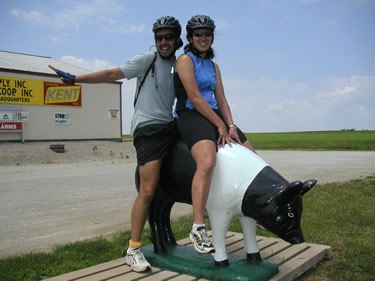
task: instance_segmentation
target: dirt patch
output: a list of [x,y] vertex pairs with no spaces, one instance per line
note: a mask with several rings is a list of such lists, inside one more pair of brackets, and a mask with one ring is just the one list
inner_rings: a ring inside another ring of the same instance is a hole
[[[44,164],[77,163],[102,161],[117,163],[136,163],[136,153],[132,142],[102,141],[60,141],[58,142],[27,142],[23,143],[5,142],[0,143],[0,165],[5,166],[21,165]],[[52,149],[57,147],[60,149],[56,152]]]

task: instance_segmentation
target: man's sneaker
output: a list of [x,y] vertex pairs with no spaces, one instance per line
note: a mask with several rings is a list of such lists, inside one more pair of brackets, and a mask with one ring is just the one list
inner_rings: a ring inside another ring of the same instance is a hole
[[196,231],[191,230],[189,237],[189,238],[193,244],[196,251],[200,253],[214,253],[215,251],[213,244],[211,242],[207,236],[206,229],[204,226],[200,226],[202,227],[198,227]]
[[125,259],[127,264],[130,266],[133,271],[138,272],[144,272],[149,271],[151,270],[151,266],[147,261],[144,256],[141,248],[128,252]]

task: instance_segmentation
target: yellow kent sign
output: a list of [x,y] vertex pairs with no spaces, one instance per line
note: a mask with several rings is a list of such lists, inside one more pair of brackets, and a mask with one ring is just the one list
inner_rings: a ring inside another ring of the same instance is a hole
[[6,77],[0,76],[0,104],[14,104],[37,105],[54,105],[77,106],[81,106],[82,93],[81,92],[81,85],[67,85],[60,83],[47,82],[39,80]]
[[64,84],[54,83],[48,82],[44,82],[45,92],[44,104],[49,105],[72,105],[81,106],[81,85],[72,85],[68,86]]

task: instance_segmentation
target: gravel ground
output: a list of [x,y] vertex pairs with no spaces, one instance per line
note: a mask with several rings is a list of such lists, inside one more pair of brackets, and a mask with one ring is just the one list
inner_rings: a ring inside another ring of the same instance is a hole
[[[4,142],[0,143],[0,165],[5,166],[21,165],[40,164],[82,163],[102,161],[117,163],[136,163],[136,155],[135,150],[131,141],[127,142],[107,141],[60,141],[58,142],[27,142],[23,143],[15,142]],[[59,153],[55,152],[50,149],[50,145],[58,145],[56,144],[64,145],[64,153]]]

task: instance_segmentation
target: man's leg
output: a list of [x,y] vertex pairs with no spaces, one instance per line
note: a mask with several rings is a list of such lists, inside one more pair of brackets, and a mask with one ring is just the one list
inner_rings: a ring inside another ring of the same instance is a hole
[[160,174],[161,160],[155,160],[146,163],[146,164],[139,167],[140,179],[140,188],[136,199],[133,204],[131,216],[131,238],[129,242],[129,247],[127,251],[126,261],[128,265],[130,265],[132,269],[137,272],[142,272],[151,270],[151,266],[145,258],[141,250],[141,236],[147,219],[149,207],[153,198],[159,179]]
[[131,218],[131,239],[134,241],[140,241],[144,226],[146,222],[148,214],[149,207],[153,198],[159,179],[160,174],[161,160],[156,160],[149,162],[142,166],[139,166],[140,180],[140,186],[139,191],[137,197],[134,202],[132,209]]

